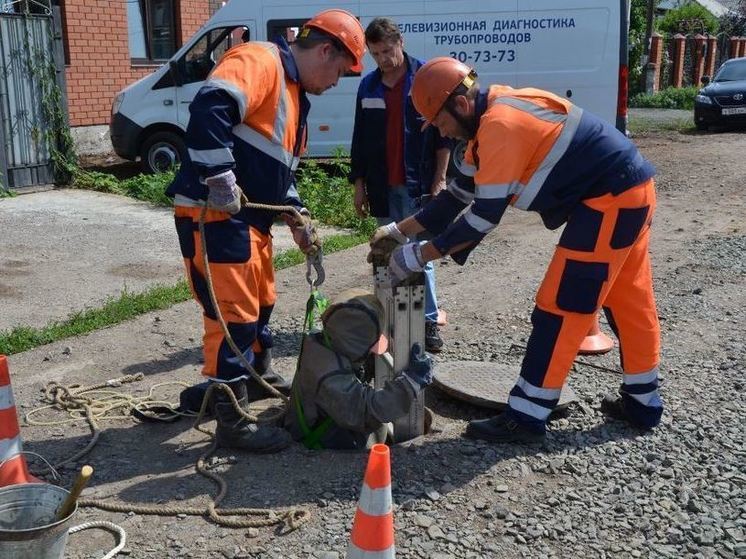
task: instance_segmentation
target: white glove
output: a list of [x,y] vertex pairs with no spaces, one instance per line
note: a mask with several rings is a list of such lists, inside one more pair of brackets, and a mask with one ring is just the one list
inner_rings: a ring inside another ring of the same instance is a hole
[[395,221],[380,227],[375,230],[370,241],[371,248],[379,241],[388,237],[392,238],[400,244],[404,244],[408,242],[408,239],[399,229]]
[[229,170],[214,176],[206,178],[205,182],[208,188],[208,195],[207,202],[209,208],[234,214],[238,213],[241,209],[241,205],[239,189],[236,182],[236,178],[232,170]]
[[372,263],[383,260],[384,263],[396,245],[401,245],[407,243],[408,239],[399,229],[395,222],[376,228],[369,242],[371,248],[366,258],[367,262]]
[[398,285],[408,278],[411,274],[423,271],[426,264],[422,256],[421,247],[426,243],[426,241],[409,243],[398,247],[392,252],[389,262],[388,270],[390,279],[393,285]]

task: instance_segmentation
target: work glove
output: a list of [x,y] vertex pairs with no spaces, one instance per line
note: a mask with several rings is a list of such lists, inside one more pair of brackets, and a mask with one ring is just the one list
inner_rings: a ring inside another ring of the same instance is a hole
[[208,190],[207,204],[209,208],[234,214],[238,213],[241,209],[240,191],[236,183],[236,178],[233,171],[229,170],[219,174],[205,179]]
[[399,230],[395,221],[380,227],[375,230],[369,242],[371,248],[367,256],[367,262],[376,265],[386,265],[389,259],[391,252],[398,246],[408,242],[408,238]]
[[411,349],[409,362],[407,367],[402,373],[412,383],[420,389],[424,388],[433,382],[432,361],[431,357],[427,354],[419,343],[415,343]]
[[290,228],[294,240],[299,249],[307,256],[314,256],[321,248],[321,243],[309,212],[305,207],[299,210],[300,217],[285,213],[283,217]]
[[422,256],[421,249],[426,242],[414,242],[402,245],[395,248],[390,257],[388,268],[389,277],[393,286],[399,285],[413,273],[422,272],[426,264]]

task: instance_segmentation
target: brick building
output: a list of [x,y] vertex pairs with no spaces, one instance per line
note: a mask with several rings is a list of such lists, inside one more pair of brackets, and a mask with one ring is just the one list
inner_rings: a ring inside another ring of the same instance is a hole
[[[219,0],[56,0],[62,10],[68,104],[70,122],[77,144],[85,144],[83,127],[95,126],[99,131],[89,138],[89,143],[104,140],[105,134],[101,126],[108,126],[112,99],[125,86],[148,74],[163,63],[224,3]],[[82,151],[95,151],[82,146]]]

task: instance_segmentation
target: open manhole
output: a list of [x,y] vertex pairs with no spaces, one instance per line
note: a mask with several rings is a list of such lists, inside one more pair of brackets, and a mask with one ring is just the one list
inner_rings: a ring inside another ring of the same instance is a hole
[[[500,410],[506,408],[509,394],[514,385],[518,375],[518,368],[514,365],[476,361],[450,361],[437,363],[433,385],[452,397],[478,406]],[[577,400],[576,393],[566,384],[562,390],[556,410],[562,410]]]

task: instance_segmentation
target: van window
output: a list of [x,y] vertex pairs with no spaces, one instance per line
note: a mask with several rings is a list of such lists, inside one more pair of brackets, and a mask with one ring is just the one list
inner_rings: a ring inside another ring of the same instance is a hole
[[127,2],[127,14],[130,57],[134,63],[144,63],[167,60],[177,51],[176,34],[175,0],[133,0]]
[[[176,70],[179,74],[179,85],[182,85],[204,81],[225,52],[232,47],[243,42],[249,31],[245,26],[231,26],[222,28],[212,29],[199,38],[194,44],[176,63]],[[172,73],[168,72],[153,88],[156,89],[174,86]]]
[[[298,32],[308,19],[309,18],[301,18],[297,19],[267,20],[267,36],[268,40],[272,41],[276,40],[276,37],[283,37],[289,44],[293,42]],[[359,76],[359,73],[351,72],[346,72],[343,77],[350,77]]]

